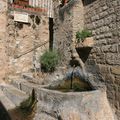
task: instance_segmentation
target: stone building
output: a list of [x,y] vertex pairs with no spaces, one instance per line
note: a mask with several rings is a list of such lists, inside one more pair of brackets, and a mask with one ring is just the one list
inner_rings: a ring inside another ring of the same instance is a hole
[[[38,64],[39,56],[47,49],[49,49],[49,45],[51,48],[51,41],[52,43],[52,47],[57,50],[61,53],[62,57],[61,66],[68,66],[70,58],[70,51],[72,43],[76,40],[75,35],[77,31],[86,28],[89,30],[91,30],[95,41],[95,45],[88,55],[86,53],[87,59],[83,62],[85,62],[86,68],[88,72],[94,75],[94,80],[98,85],[100,81],[105,84],[107,89],[107,95],[112,107],[116,112],[119,120],[120,118],[120,59],[120,4],[120,0],[73,0],[65,5],[63,6],[59,5],[59,0],[54,1],[54,19],[48,19],[45,14],[37,14],[33,12],[29,12],[28,9],[22,11],[18,11],[14,12],[9,9],[9,5],[7,0],[0,0],[0,25],[2,29],[0,29],[0,80],[5,78],[11,75],[19,75],[25,72],[29,72],[40,65]],[[14,15],[18,14],[27,16],[23,13],[27,11],[28,22],[19,22],[14,19]],[[50,27],[50,23],[54,24],[54,34],[52,37],[53,31],[49,32]]]
[[[39,62],[39,58],[40,56],[44,51],[49,49],[49,41],[50,43],[49,36],[51,39],[51,33],[49,29],[50,29],[49,22],[52,22],[53,13],[52,6],[52,1],[43,1],[36,9],[36,5],[34,9],[34,3],[29,5],[29,1],[11,1],[3,0],[1,1],[0,2],[0,25],[2,29],[0,31],[0,37],[1,41],[0,44],[1,49],[0,56],[0,68],[1,72],[0,73],[1,79],[4,79],[11,75],[19,75],[25,72],[33,70],[40,67]],[[30,5],[33,6],[29,8]],[[41,0],[38,1],[41,2]]]

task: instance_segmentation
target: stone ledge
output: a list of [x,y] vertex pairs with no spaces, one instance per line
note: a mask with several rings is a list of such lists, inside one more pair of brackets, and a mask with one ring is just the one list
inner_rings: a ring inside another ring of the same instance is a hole
[[120,66],[116,67],[112,67],[111,69],[111,73],[116,75],[120,75]]
[[0,90],[0,102],[2,103],[6,110],[11,110],[15,108],[16,107],[14,103],[8,99],[8,97],[4,94],[2,90]]

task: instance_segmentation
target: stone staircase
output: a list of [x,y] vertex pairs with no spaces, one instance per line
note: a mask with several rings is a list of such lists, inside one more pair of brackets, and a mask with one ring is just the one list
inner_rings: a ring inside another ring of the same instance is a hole
[[33,89],[35,90],[41,86],[38,84],[32,83],[31,80],[32,78],[33,80],[32,76],[27,73],[27,74],[22,75],[22,78],[18,79],[11,79],[11,82],[10,82],[12,86],[13,86],[21,91],[25,92],[28,96],[29,95],[31,94]]
[[24,92],[18,89],[11,85],[1,85],[0,88],[2,93],[11,101],[16,105],[14,106],[19,106],[21,102],[28,98],[28,95]]
[[14,77],[16,78],[12,78],[11,77],[10,82],[9,84],[3,83],[5,84],[0,84],[0,101],[4,107],[8,112],[10,115],[11,113],[10,111],[14,110],[16,107],[20,106],[20,103],[27,99],[32,92],[32,90],[37,88],[38,86],[39,88],[39,85],[31,83],[29,81],[27,77],[25,78],[18,78]]
[[14,109],[16,107],[14,103],[4,94],[2,90],[0,90],[0,100],[2,104],[3,104],[7,111]]

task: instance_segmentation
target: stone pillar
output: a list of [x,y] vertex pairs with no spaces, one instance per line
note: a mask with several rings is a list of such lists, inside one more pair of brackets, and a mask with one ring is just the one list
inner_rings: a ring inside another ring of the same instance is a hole
[[6,40],[6,32],[7,18],[7,0],[0,0],[0,29],[1,27],[0,32],[0,82],[5,78],[5,74],[7,65],[7,61],[6,57],[5,48],[6,42],[5,44]]
[[77,40],[76,39],[76,33],[78,30],[82,30],[84,26],[84,10],[82,2],[82,0],[73,0],[67,3],[65,4],[67,5],[61,6],[59,5],[57,0],[56,2],[55,0],[54,4],[54,42],[53,46],[54,44],[54,49],[57,49],[60,53],[62,58],[61,62],[63,66],[69,64],[69,60],[71,59],[71,55],[70,52],[71,48],[73,45],[73,41]]

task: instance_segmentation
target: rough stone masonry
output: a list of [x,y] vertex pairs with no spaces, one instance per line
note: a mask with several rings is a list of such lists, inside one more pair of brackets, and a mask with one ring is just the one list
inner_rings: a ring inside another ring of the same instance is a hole
[[[23,73],[23,72],[27,72],[31,70],[36,67],[40,67],[39,64],[39,58],[42,53],[49,48],[49,18],[43,15],[32,14],[29,14],[29,22],[27,23],[14,21],[14,11],[12,11],[9,9],[9,5],[7,0],[1,0],[0,3],[0,27],[3,29],[0,29],[0,80],[8,77],[5,76],[14,75],[19,75]],[[37,46],[46,42],[47,41],[48,41],[46,44],[41,47],[36,48],[38,49],[33,49]]]
[[[55,37],[54,42],[54,48],[56,45],[57,49],[60,45],[59,51],[63,54],[64,59],[63,60],[63,64],[67,64],[67,62],[70,57],[69,51],[70,49],[70,43],[75,39],[74,33],[79,29],[84,27],[83,24],[80,24],[84,19],[85,27],[92,31],[96,44],[92,50],[86,63],[88,71],[94,74],[96,83],[100,81],[105,83],[107,87],[107,95],[112,106],[116,111],[119,120],[120,118],[120,11],[120,0],[97,0],[88,4],[84,4],[84,18],[83,15],[83,5],[80,11],[79,6],[83,4],[79,4],[72,8],[69,13],[65,12],[65,16],[64,21],[59,21],[59,15],[57,11],[55,11],[55,17],[54,21],[55,25],[54,28],[55,32],[54,37]],[[32,56],[33,58],[34,53],[27,54],[18,59],[14,59],[16,55],[21,55],[21,53],[27,50],[34,45],[33,43],[41,42],[39,38],[43,38],[37,35],[42,31],[42,35],[44,32],[44,37],[46,37],[48,30],[47,24],[49,23],[47,21],[43,16],[41,24],[38,25],[34,22],[37,16],[34,16],[31,20],[30,24],[21,24],[14,22],[12,16],[10,15],[7,16],[7,0],[0,0],[0,25],[2,29],[0,29],[0,80],[5,77],[6,69],[8,74],[18,74],[25,71],[29,70],[33,61]],[[75,10],[74,7],[78,8],[77,14],[74,14]],[[81,15],[81,19],[77,17]],[[42,30],[38,30],[39,26]],[[58,10],[60,8],[56,7],[58,8],[54,10]],[[40,31],[37,34],[36,31]],[[36,40],[36,37],[40,37],[38,38]]]
[[1,2],[0,0],[0,83],[3,78],[4,80],[7,63],[7,60],[5,51],[6,37],[6,30],[7,20],[6,22],[7,15],[6,17],[7,11],[7,7],[6,0],[2,0]]
[[85,14],[84,12],[85,20],[85,26],[90,30],[92,30],[93,35],[96,42],[96,44],[92,50],[87,61],[86,62],[87,67],[90,72],[94,74],[96,78],[96,82],[98,82],[98,80],[104,82],[107,87],[107,95],[110,102],[112,106],[115,110],[119,120],[120,120],[120,1],[118,0],[97,0],[94,2],[89,3],[91,4],[87,4],[84,6]]

